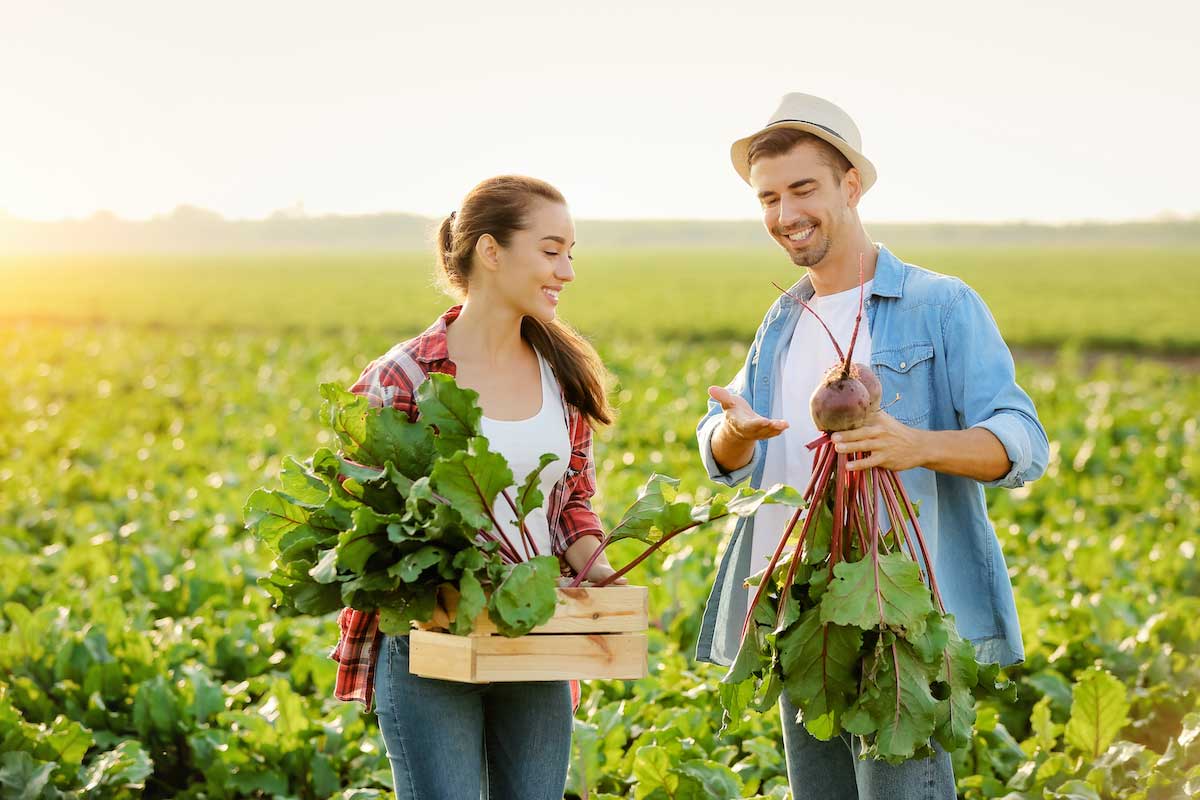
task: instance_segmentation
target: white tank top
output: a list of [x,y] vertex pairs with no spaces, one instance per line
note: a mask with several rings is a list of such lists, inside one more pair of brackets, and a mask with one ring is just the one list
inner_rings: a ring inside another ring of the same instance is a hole
[[[495,420],[483,415],[480,429],[489,442],[489,449],[504,456],[513,474],[515,483],[509,490],[510,497],[516,498],[516,492],[527,476],[538,465],[541,454],[552,453],[559,457],[542,471],[539,484],[543,497],[548,499],[553,488],[566,472],[570,455],[570,440],[558,382],[545,359],[538,353],[542,393],[540,410],[533,416],[522,420]],[[544,505],[526,516],[526,526],[532,535],[541,555],[553,555],[548,522]],[[494,513],[500,522],[509,541],[524,559],[525,551],[515,515],[501,495],[495,504]]]

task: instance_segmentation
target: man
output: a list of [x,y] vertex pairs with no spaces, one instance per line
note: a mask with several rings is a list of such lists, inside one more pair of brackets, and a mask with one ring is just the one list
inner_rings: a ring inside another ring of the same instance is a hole
[[[863,154],[858,129],[846,113],[828,101],[798,92],[786,95],[764,128],[732,145],[733,166],[756,193],[768,233],[806,274],[788,292],[814,307],[846,349],[859,305],[860,258],[865,282],[864,316],[853,360],[870,364],[882,384],[883,408],[862,428],[833,435],[838,451],[871,453],[855,465],[894,469],[920,508],[920,521],[942,597],[960,632],[975,644],[979,661],[1011,664],[1024,660],[1021,638],[1008,572],[985,505],[984,486],[1018,487],[1044,473],[1049,444],[1029,396],[1016,384],[1013,360],[984,302],[963,281],[907,264],[869,238],[858,216],[859,201],[876,180],[876,169]],[[819,436],[809,412],[809,397],[837,356],[824,328],[791,297],[781,296],[767,312],[740,372],[726,388],[711,386],[709,410],[696,429],[700,452],[712,479],[731,486],[749,478],[755,487],[784,483],[804,489],[813,465],[806,444]],[[785,693],[780,702],[790,784],[795,798],[955,798],[950,756],[938,748],[933,758],[894,766],[875,760],[859,761],[857,741],[848,735],[822,743],[805,730]],[[725,552],[704,613],[697,658],[729,666],[735,658],[749,597],[744,578],[764,568],[785,526],[788,508],[765,505],[754,518],[740,521]]]

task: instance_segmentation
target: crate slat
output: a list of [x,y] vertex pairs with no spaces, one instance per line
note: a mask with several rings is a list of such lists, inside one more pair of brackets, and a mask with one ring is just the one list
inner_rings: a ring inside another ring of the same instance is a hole
[[507,638],[498,636],[466,637],[437,632],[416,630],[411,633],[409,672],[424,677],[473,683],[582,679],[638,679],[647,675],[647,636],[643,633],[596,634],[546,634]]
[[523,636],[510,638],[500,635],[485,613],[478,616],[471,636],[457,636],[439,631],[417,629],[410,632],[409,673],[430,678],[472,683],[580,679],[637,679],[647,675],[647,636],[648,616],[646,587],[619,586],[615,587],[559,588],[559,605],[551,620]]
[[[648,628],[648,592],[645,586],[612,586],[603,588],[583,587],[558,589],[559,602],[554,615],[547,623],[534,629],[530,635],[549,633],[617,633],[643,631]],[[474,634],[489,635],[499,633],[485,611],[476,618]]]
[[476,683],[474,674],[475,658],[472,644],[474,637],[465,637],[430,631],[414,630],[410,632],[409,669],[410,674],[461,682]]

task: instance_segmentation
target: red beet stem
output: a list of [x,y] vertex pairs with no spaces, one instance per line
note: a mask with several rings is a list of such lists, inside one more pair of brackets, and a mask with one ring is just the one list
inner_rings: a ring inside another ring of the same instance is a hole
[[798,303],[806,310],[813,315],[826,331],[833,345],[838,356],[839,360],[844,360],[845,356],[836,339],[829,328],[817,312],[801,299],[792,294],[777,283],[773,282],[773,284],[778,290]]
[[829,469],[829,463],[834,453],[834,448],[828,439],[814,454],[814,467],[803,497],[807,504],[812,505],[813,496],[820,473],[821,474]]
[[[824,484],[828,485],[828,473],[834,456],[834,447],[831,440],[826,440],[814,455],[814,469],[804,494],[804,498],[810,509],[817,509],[818,514],[821,506],[813,501],[822,476],[825,476]],[[793,583],[800,552],[800,545],[806,539],[806,531],[803,531],[794,551],[793,560],[789,566],[789,570],[785,579],[785,585],[789,586]],[[820,502],[824,502],[823,496]]]
[[[499,538],[502,542],[502,546],[507,545],[509,549],[514,557],[514,563],[522,561],[516,549],[503,531],[503,528],[495,516],[491,507],[490,503],[484,502],[484,509],[488,517],[491,521]],[[467,474],[479,498],[484,499],[486,495],[474,477],[468,472]]]
[[892,486],[883,474],[883,468],[875,468],[874,471],[880,483],[880,487],[887,511],[892,523],[892,531],[897,543],[897,547],[901,549],[907,545],[910,556],[915,563],[919,561],[916,549],[908,533],[906,517],[901,509],[899,501]]
[[489,531],[480,529],[477,534],[486,540],[499,543],[499,552],[502,558],[512,564],[520,563],[521,559],[519,555],[514,551],[508,541],[498,538]]
[[848,475],[846,454],[838,453],[836,457],[836,478],[834,500],[835,504],[830,552],[830,571],[832,576],[832,571],[842,558],[844,521],[846,514],[846,492]]
[[[650,545],[634,559],[613,574],[594,584],[599,587],[606,586],[622,577],[676,536],[708,522],[719,520],[728,514],[720,514],[708,520],[696,521],[665,535],[656,542]],[[595,553],[586,568],[581,574],[586,575],[597,557]],[[581,581],[580,576],[576,576],[576,581]],[[601,552],[603,548],[598,548],[597,553]]]
[[865,288],[865,284],[863,280],[864,274],[864,256],[860,251],[859,258],[859,276],[860,300],[858,312],[850,343],[849,349],[844,358],[843,371],[843,376],[848,375],[853,358],[854,348],[861,324],[863,313],[863,307]]
[[[781,624],[786,603],[785,596],[794,582],[798,565],[801,559],[803,546],[806,542],[814,521],[819,515],[820,505],[809,506],[809,511],[797,542],[793,550],[792,560],[780,590],[781,601],[777,611],[776,628]],[[752,613],[758,599],[756,594],[755,602],[752,606],[746,620],[746,628],[752,623]],[[823,487],[827,489],[829,474],[827,470]],[[823,491],[821,501],[824,502]],[[760,584],[760,591],[764,584]],[[772,573],[767,573],[768,577]]]
[[[764,577],[760,582],[748,608],[743,627],[741,643],[744,647],[746,634],[752,624],[753,614],[756,607],[766,586],[769,582],[776,566],[790,536],[804,511],[804,507],[798,507],[785,529],[764,573]],[[805,528],[809,524],[806,519]]]
[[[676,535],[705,523],[723,518],[728,514],[721,514],[701,522],[694,522],[664,536],[654,543],[650,545],[636,558],[611,576],[596,584],[598,586],[603,586],[621,577],[639,564],[647,557]],[[569,585],[571,588],[579,586],[604,551],[612,543],[612,537],[610,532],[603,537],[599,546],[593,553],[582,569],[578,572]]]
[[[804,508],[797,509],[782,536],[764,574],[764,578],[760,583],[749,605],[743,627],[741,643],[744,646],[746,636],[752,624],[754,612],[782,554],[787,541],[795,527]],[[807,506],[809,512],[806,516],[800,537],[801,545],[806,538],[813,521],[820,514],[813,513],[823,499],[830,475],[829,469],[820,474],[813,495],[815,501]],[[790,584],[784,586],[782,591],[786,591]]]
[[[808,518],[793,552],[793,558],[784,582],[785,590],[793,584],[801,554],[801,547],[806,540],[810,523]],[[828,472],[834,448],[831,442],[823,448],[821,462],[826,485],[828,485]],[[810,520],[815,514],[819,516],[821,506],[810,502],[809,509]],[[777,624],[782,618],[783,605],[781,604],[777,620]],[[814,484],[811,479],[810,485]],[[825,502],[822,497],[821,503]]]
[[593,553],[580,572],[579,571],[569,585],[571,587],[578,587],[584,579],[584,576],[588,574],[605,549],[611,542],[611,534],[607,534],[603,537],[599,546]]
[[931,588],[941,613],[945,614],[945,607],[941,598],[934,573],[934,565],[931,560],[919,525],[914,507],[898,475],[889,470],[887,474],[894,486],[911,520],[915,536],[926,564]]
[[831,436],[829,432],[824,432],[817,438],[805,445],[806,449],[816,451],[823,445],[831,441]]
[[[867,475],[862,472],[851,472],[850,477],[852,490],[851,505],[853,527],[858,536],[860,547],[864,553],[868,552],[868,536],[873,541],[877,538],[869,523],[868,505],[871,501],[867,493],[866,481]],[[858,460],[860,456],[856,454],[851,456],[851,460]]]
[[[871,559],[876,590],[877,610],[879,615],[880,627],[883,627],[884,623],[883,595],[880,589],[879,569],[879,554],[877,544],[877,539],[873,540],[870,555]],[[897,675],[901,674],[897,671]]]
[[881,492],[876,478],[875,469],[870,469],[864,477],[867,485],[867,496],[869,503],[865,508],[868,515],[870,535],[879,539],[883,547],[885,553],[891,553],[891,548],[883,536],[880,528],[878,502]]
[[518,520],[523,543],[525,548],[527,560],[530,556],[530,548],[534,556],[541,555],[536,543],[526,525],[524,521],[520,519],[520,516],[514,501],[506,489],[501,492],[514,515],[514,518]]

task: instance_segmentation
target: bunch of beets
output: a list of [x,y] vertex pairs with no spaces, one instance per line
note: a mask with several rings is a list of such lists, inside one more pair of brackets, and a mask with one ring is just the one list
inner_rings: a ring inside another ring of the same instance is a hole
[[976,695],[1010,691],[1010,685],[997,683],[998,664],[978,665],[973,645],[960,637],[941,599],[916,509],[897,474],[886,468],[848,469],[849,463],[868,454],[837,453],[830,434],[862,427],[881,408],[881,383],[868,366],[852,361],[862,317],[862,265],[860,256],[860,304],[849,348],[844,353],[824,322],[806,303],[793,297],[826,328],[839,358],[811,396],[811,414],[822,435],[807,446],[814,452],[812,477],[766,568],[746,582],[757,588],[747,610],[739,655],[720,687],[727,720],[739,719],[748,707],[767,711],[785,691],[807,730],[822,741],[847,733],[861,738],[861,755],[897,762],[931,756],[933,739],[951,751],[970,742]]

